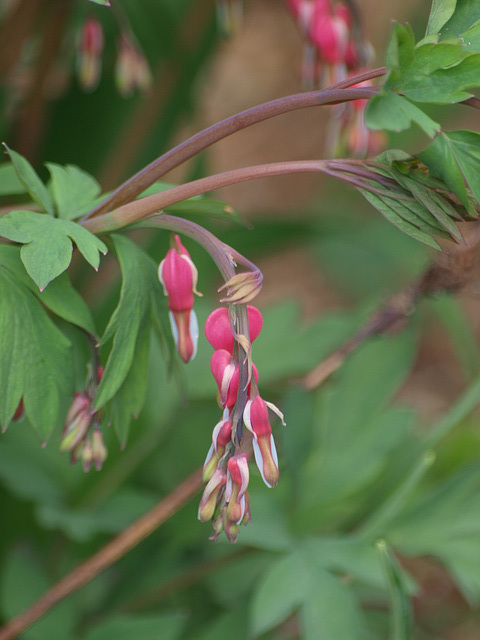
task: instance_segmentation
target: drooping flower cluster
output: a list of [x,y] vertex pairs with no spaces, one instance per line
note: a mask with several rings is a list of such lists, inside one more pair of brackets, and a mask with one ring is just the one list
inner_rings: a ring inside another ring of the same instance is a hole
[[[124,97],[129,97],[136,90],[144,92],[150,88],[152,81],[152,77],[148,63],[138,45],[134,43],[133,37],[123,29],[118,37],[117,55],[115,63],[115,83],[120,94]],[[104,37],[102,25],[98,19],[92,16],[85,20],[79,31],[77,42],[77,72],[80,85],[85,91],[93,91],[97,86],[100,80],[102,69],[102,58],[104,46]]]
[[[350,5],[340,0],[287,0],[287,5],[297,24],[305,41],[302,65],[302,77],[306,87],[324,86],[343,80],[362,70],[372,57],[373,50],[369,42],[362,37],[357,15],[352,12]],[[368,130],[364,121],[364,113],[367,100],[358,100],[332,108],[332,120],[328,128],[327,148],[328,153],[337,156],[345,154],[360,157],[377,154],[385,144],[384,136],[380,132]],[[354,86],[370,86],[370,80]]]
[[168,298],[169,315],[171,327],[177,350],[182,360],[186,363],[193,359],[196,354],[198,339],[198,324],[197,317],[193,309],[194,299],[193,294],[201,295],[196,288],[198,277],[198,272],[188,252],[182,243],[179,236],[175,235],[172,242],[173,246],[168,251],[164,260],[160,263],[158,273],[159,279],[163,286],[165,294]]
[[277,485],[279,475],[277,454],[268,415],[268,407],[283,418],[278,409],[260,397],[257,386],[258,374],[255,364],[251,365],[246,394],[239,393],[240,352],[244,355],[261,331],[263,320],[260,311],[252,306],[247,306],[249,336],[238,334],[234,316],[230,318],[228,308],[219,308],[212,312],[206,321],[205,334],[214,350],[211,360],[211,370],[218,387],[218,401],[223,410],[223,416],[213,430],[212,443],[204,464],[204,481],[207,483],[199,506],[199,519],[203,522],[213,519],[214,539],[224,530],[230,542],[235,542],[240,524],[248,524],[251,519],[248,488],[249,477],[248,458],[253,449],[254,458],[263,479],[269,488]]
[[104,369],[99,366],[95,380],[91,380],[84,391],[76,393],[67,414],[61,438],[60,452],[70,452],[72,464],[81,459],[84,471],[88,472],[93,464],[96,469],[100,471],[107,456],[107,452],[100,427],[100,411],[93,409],[93,400],[94,390],[100,381]]
[[348,72],[357,70],[362,64],[367,54],[364,43],[359,40],[358,26],[355,21],[350,7],[345,3],[340,1],[332,3],[332,0],[287,0],[287,6],[295,19],[305,41],[304,59],[302,69],[302,74],[305,84],[309,86],[331,84],[345,78]]

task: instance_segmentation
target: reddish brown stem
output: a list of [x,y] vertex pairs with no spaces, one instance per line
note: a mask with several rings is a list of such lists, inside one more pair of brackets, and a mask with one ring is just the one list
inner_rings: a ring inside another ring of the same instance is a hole
[[152,533],[179,510],[184,504],[198,492],[202,485],[202,469],[198,469],[188,477],[171,493],[146,514],[139,519],[96,553],[81,564],[57,583],[42,596],[28,609],[8,622],[0,631],[0,640],[11,640],[15,638],[62,600],[85,585],[106,569],[112,565]]
[[121,185],[100,204],[85,216],[84,220],[113,210],[126,203],[131,201],[150,185],[169,171],[214,143],[246,127],[283,113],[307,107],[336,104],[359,99],[370,99],[378,89],[374,87],[352,88],[347,88],[352,84],[383,74],[385,69],[380,69],[365,73],[323,90],[302,93],[284,97],[252,108],[230,117],[200,132],[158,158],[131,178]]

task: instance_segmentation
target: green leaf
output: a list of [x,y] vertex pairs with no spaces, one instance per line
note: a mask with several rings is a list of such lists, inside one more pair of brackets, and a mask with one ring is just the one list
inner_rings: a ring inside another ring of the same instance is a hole
[[65,394],[71,394],[73,383],[72,377],[73,365],[70,343],[53,323],[35,296],[4,268],[0,268],[0,298],[2,302],[0,310],[0,423],[5,429],[12,417],[19,400],[23,397],[26,414],[31,424],[35,427],[42,441],[46,441],[59,419],[60,398]]
[[480,84],[478,70],[480,63],[480,55],[466,52],[461,45],[438,43],[440,44],[425,44],[416,50],[415,61],[407,71],[403,72],[401,78],[392,87],[414,101],[441,104],[447,104],[459,102],[472,96],[470,89],[478,88]]
[[[126,237],[119,235],[113,235],[115,248],[122,272],[122,284],[119,303],[111,317],[101,341],[103,347],[113,335],[113,345],[109,355],[103,376],[97,391],[95,402],[95,407],[100,408],[116,394],[126,379],[134,363],[140,333],[149,331],[152,291],[160,286],[157,275],[157,266],[147,254]],[[137,400],[132,404],[138,408],[138,398],[144,393],[137,390],[144,388],[140,382],[135,382]],[[134,371],[138,371],[139,376],[147,376],[146,370],[139,371],[137,366]]]
[[433,0],[432,7],[431,9],[426,32],[428,34],[434,34],[439,33],[441,29],[448,21],[452,16],[456,8],[457,0]]
[[0,196],[9,195],[18,195],[28,193],[24,185],[20,180],[12,162],[5,162],[0,165]]
[[100,5],[106,6],[110,6],[110,4],[109,0],[90,0],[90,1]]
[[100,262],[99,252],[106,254],[107,248],[101,240],[79,225],[71,221],[48,217],[41,214],[29,211],[13,211],[0,218],[0,235],[15,242],[24,244],[21,250],[21,258],[29,275],[41,291],[53,280],[67,269],[70,263],[73,249],[72,240],[76,243],[77,247],[87,261],[97,270]]
[[440,248],[434,239],[426,232],[417,226],[408,221],[397,211],[393,208],[394,206],[392,199],[382,198],[376,194],[364,189],[358,189],[362,194],[381,214],[401,231],[407,235],[427,245],[436,249]]
[[449,20],[441,28],[441,40],[454,38],[459,36],[472,27],[480,18],[480,6],[477,0],[457,0],[455,11]]
[[467,185],[480,204],[480,133],[466,130],[455,130],[457,131],[442,132],[419,156],[422,161],[428,167],[432,174],[443,180],[464,205],[468,207]]
[[308,544],[281,559],[267,572],[254,595],[251,618],[253,635],[257,636],[281,623],[295,611],[299,611],[303,632],[301,637],[307,640],[318,640],[318,638],[342,638],[342,640],[360,640],[365,637],[363,622],[356,600],[348,588],[341,584],[337,577],[324,569],[320,560]]
[[135,355],[130,369],[123,383],[117,392],[112,402],[112,421],[120,443],[122,447],[126,444],[128,436],[131,419],[138,416],[144,404],[147,390],[148,352],[149,354],[150,332],[148,327],[147,327],[139,331],[137,341],[135,347]]
[[412,123],[418,124],[429,137],[433,137],[440,129],[440,125],[428,116],[423,111],[413,104],[406,98],[386,89],[383,89],[369,101],[365,112],[366,124],[370,129],[379,130],[387,130],[399,132],[408,129]]
[[[5,619],[9,619],[19,614],[35,602],[50,586],[45,574],[36,557],[23,549],[10,550],[4,555],[2,576],[0,587],[0,599],[1,611]],[[58,635],[60,628],[62,638],[71,638],[80,615],[73,600],[65,600],[29,628],[22,637],[31,640],[50,640]]]
[[393,633],[392,637],[396,640],[413,640],[413,608],[404,582],[403,573],[392,551],[385,540],[379,540],[376,545],[382,561],[389,585],[393,616],[392,621]]
[[51,182],[50,186],[56,206],[57,212],[59,217],[64,219],[71,220],[80,216],[87,212],[91,206],[92,202],[101,191],[100,185],[92,176],[73,165],[62,166],[54,163],[46,163],[51,176]]
[[480,51],[480,18],[474,25],[461,34],[461,36],[465,49],[469,51]]
[[4,143],[5,148],[6,148],[14,167],[20,181],[34,201],[38,203],[44,210],[52,216],[54,215],[54,207],[52,199],[48,190],[39,177],[29,162],[22,156],[18,153],[12,150]]
[[179,640],[182,636],[186,623],[186,617],[175,613],[169,614],[156,614],[132,616],[118,614],[111,618],[100,622],[96,621],[94,628],[88,631],[82,640],[105,640],[109,638],[117,640],[152,640],[161,638],[163,640]]
[[44,305],[59,317],[80,327],[92,335],[96,335],[95,324],[89,308],[80,295],[71,285],[66,273],[59,275],[43,292],[39,290],[28,275],[20,258],[20,247],[5,244],[0,246],[0,265],[6,268],[37,296],[40,301]]

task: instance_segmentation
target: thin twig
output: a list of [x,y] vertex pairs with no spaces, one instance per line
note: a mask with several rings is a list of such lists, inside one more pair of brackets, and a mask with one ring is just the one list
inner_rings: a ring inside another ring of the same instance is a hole
[[316,366],[313,370],[304,377],[302,381],[305,388],[311,390],[317,388],[332,374],[341,367],[349,355],[353,352],[370,337],[396,331],[402,328],[413,313],[418,300],[427,296],[440,293],[456,293],[463,289],[471,279],[474,265],[475,255],[479,248],[480,242],[471,247],[459,249],[448,254],[444,253],[440,254],[436,260],[408,290],[391,296],[388,300],[367,322],[357,333]]
[[0,640],[12,640],[25,630],[62,600],[87,584],[102,572],[111,566],[163,524],[167,520],[179,511],[181,507],[199,491],[202,486],[202,469],[198,469],[188,477],[170,494],[161,501],[152,509],[126,529],[96,553],[78,566],[43,595],[28,609],[8,622],[0,631]]

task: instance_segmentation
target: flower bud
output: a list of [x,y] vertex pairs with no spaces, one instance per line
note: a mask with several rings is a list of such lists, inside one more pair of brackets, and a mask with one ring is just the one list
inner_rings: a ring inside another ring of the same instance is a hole
[[75,394],[74,399],[67,415],[62,435],[60,447],[60,452],[72,451],[84,440],[89,430],[93,414],[90,408],[90,397],[84,392]]
[[152,81],[152,76],[146,59],[143,55],[131,41],[127,35],[123,33],[118,40],[117,57],[115,67],[115,79],[117,88],[121,96],[125,98],[131,96],[135,90],[146,91],[151,87]]
[[84,22],[79,35],[77,57],[77,70],[80,83],[83,88],[88,91],[94,90],[98,84],[101,74],[101,58],[104,45],[104,40],[102,27],[99,21],[95,18],[89,18]]
[[160,263],[158,274],[164,289],[164,293],[168,296],[169,315],[172,332],[179,355],[185,363],[189,362],[196,354],[198,338],[198,321],[193,310],[194,294],[200,295],[196,289],[198,274],[188,252],[183,245],[178,235],[175,235],[175,246],[168,251],[164,260]]
[[246,491],[248,486],[249,478],[248,458],[246,454],[234,455],[228,460],[227,467],[228,471],[227,476],[227,481],[225,493],[225,501],[227,505],[226,516],[229,522],[239,525],[243,521],[247,507]]
[[212,518],[226,483],[227,479],[225,472],[221,469],[217,469],[205,487],[199,506],[198,515],[198,519],[202,522],[206,522]]
[[[220,307],[212,312],[208,317],[205,324],[205,334],[208,341],[215,350],[224,349],[233,354],[234,338],[230,323],[228,309],[225,307]],[[261,313],[256,307],[249,305],[247,307],[249,325],[250,341],[252,344],[258,336],[262,328],[263,320]]]
[[269,420],[267,403],[258,395],[254,400],[249,400],[246,405],[244,412],[244,423],[246,427],[253,435],[253,441],[252,441],[256,464],[261,474],[263,480],[268,487],[274,487],[277,485],[279,476],[278,463],[278,458]]

